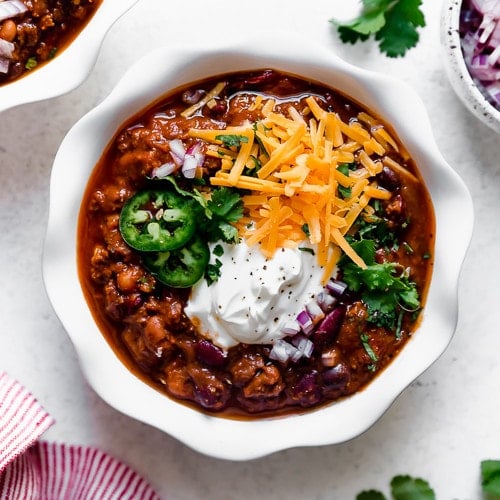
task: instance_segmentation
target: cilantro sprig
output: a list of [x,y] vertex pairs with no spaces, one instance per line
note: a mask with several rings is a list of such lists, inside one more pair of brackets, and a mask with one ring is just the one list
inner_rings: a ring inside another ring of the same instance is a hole
[[[420,478],[414,478],[408,475],[398,475],[393,478],[390,484],[391,492],[391,498],[394,500],[435,500],[435,493],[427,481]],[[381,491],[371,489],[363,491],[356,496],[356,500],[387,500],[387,498]]]
[[348,22],[340,22],[334,19],[329,20],[337,26],[340,39],[345,43],[354,43],[367,40],[372,36],[378,41],[380,51],[390,57],[403,57],[407,51],[417,45],[419,38],[418,28],[426,26],[424,15],[420,8],[422,0],[362,0],[363,8],[359,16]]
[[496,497],[500,497],[500,460],[483,460],[481,463],[481,484],[483,492],[487,493]]
[[379,326],[383,326],[394,329],[400,325],[403,311],[417,311],[420,307],[419,295],[415,284],[403,273],[398,270],[398,264],[390,262],[379,264],[375,262],[375,253],[376,245],[375,241],[363,239],[352,243],[352,248],[363,260],[368,265],[364,270],[345,256],[339,261],[339,266],[343,272],[343,279],[353,292],[359,292],[363,301],[367,305],[368,315],[367,320]]
[[197,190],[189,191],[182,189],[173,176],[169,176],[163,179],[169,181],[178,193],[184,196],[192,198],[197,202],[201,211],[201,217],[205,218],[201,227],[206,236],[207,241],[212,242],[221,240],[228,243],[237,243],[239,239],[237,228],[232,224],[239,220],[243,214],[243,202],[238,191],[232,189],[227,187],[214,188],[211,192],[211,196],[207,198]]

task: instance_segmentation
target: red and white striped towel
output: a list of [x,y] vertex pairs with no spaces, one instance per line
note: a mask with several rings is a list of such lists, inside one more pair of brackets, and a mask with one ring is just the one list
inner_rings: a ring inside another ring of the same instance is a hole
[[96,448],[62,444],[48,443],[37,439],[55,422],[28,390],[16,381],[11,379],[6,373],[0,372],[0,500],[24,499],[53,500],[159,500],[160,498],[145,480],[124,463]]

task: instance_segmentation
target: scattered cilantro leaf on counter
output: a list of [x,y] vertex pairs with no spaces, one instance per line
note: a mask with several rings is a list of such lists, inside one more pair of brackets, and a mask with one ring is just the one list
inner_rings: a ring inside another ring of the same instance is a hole
[[413,478],[408,475],[398,475],[393,478],[391,482],[391,492],[394,500],[435,500],[435,494],[428,482],[420,478]]
[[[414,478],[408,475],[398,475],[393,478],[390,484],[391,490],[391,496],[392,500],[435,500],[435,493],[427,481],[420,478]],[[375,490],[367,490],[360,493],[356,496],[356,500],[388,500],[382,492]]]
[[356,496],[356,500],[387,500],[385,495],[379,491],[375,490],[365,490],[367,491],[363,491]]
[[483,492],[491,494],[500,497],[500,460],[483,460],[480,465],[481,467],[481,484]]
[[417,28],[426,26],[425,18],[420,8],[422,0],[362,0],[363,8],[359,16],[349,22],[340,22],[333,19],[329,21],[337,26],[340,39],[345,43],[354,43],[367,40],[373,35],[378,42],[380,51],[390,57],[404,56],[409,49],[415,47],[420,37]]

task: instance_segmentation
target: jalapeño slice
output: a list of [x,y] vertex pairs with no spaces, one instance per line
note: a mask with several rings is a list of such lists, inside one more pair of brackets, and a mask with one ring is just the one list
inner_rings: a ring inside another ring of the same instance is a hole
[[171,191],[148,189],[137,193],[124,204],[120,215],[119,228],[123,238],[128,245],[137,250],[159,252],[174,250],[180,248],[190,240],[194,233],[196,225],[194,210],[191,201]]
[[192,286],[203,276],[210,257],[210,252],[207,243],[198,236],[194,236],[184,247],[172,251],[148,253],[143,254],[143,261],[146,268],[161,282],[169,286],[177,288],[186,288]]

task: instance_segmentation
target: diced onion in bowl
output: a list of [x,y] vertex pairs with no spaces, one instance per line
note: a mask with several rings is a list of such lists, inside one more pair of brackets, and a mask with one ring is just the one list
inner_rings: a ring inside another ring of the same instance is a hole
[[5,21],[3,20],[9,19],[18,15],[25,13],[28,9],[24,3],[20,0],[6,0],[4,1],[0,1],[0,22]]

